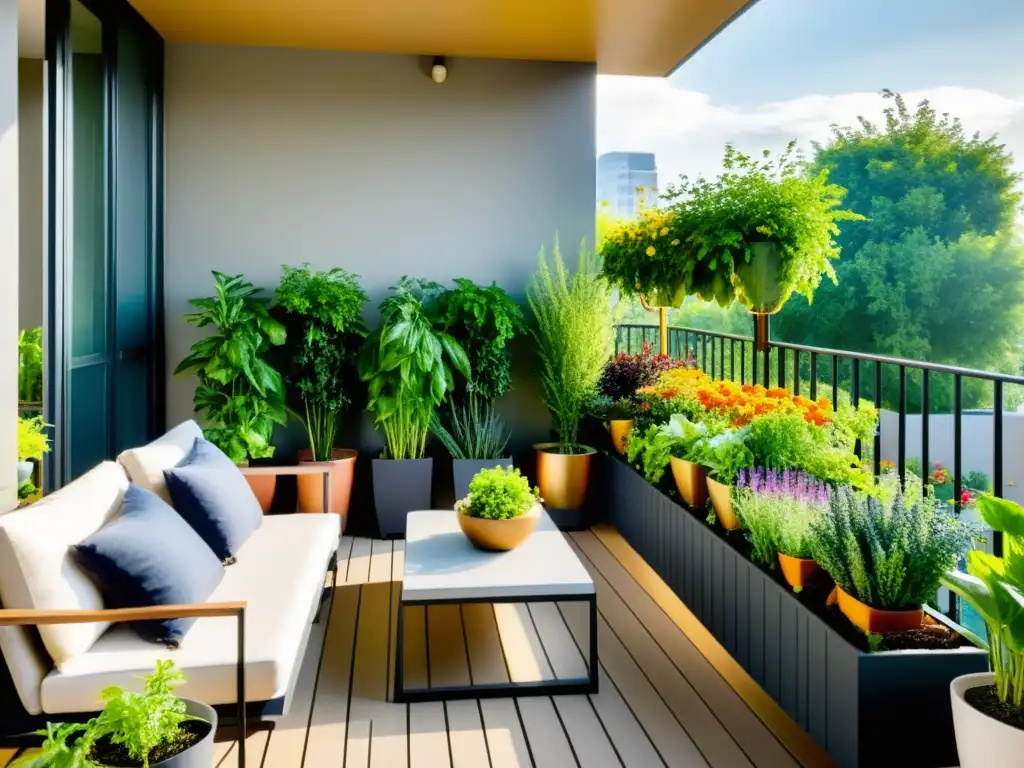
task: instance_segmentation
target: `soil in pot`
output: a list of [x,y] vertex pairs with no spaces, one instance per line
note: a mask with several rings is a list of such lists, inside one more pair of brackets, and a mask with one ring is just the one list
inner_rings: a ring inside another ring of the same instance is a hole
[[1006,725],[1019,729],[1024,731],[1024,710],[1013,707],[1011,703],[1004,703],[1000,701],[995,685],[972,687],[964,692],[964,697],[967,703],[982,713]]
[[[155,748],[149,755],[150,764],[155,765],[181,753],[198,743],[209,734],[211,727],[209,722],[196,720],[183,723],[179,728],[177,738]],[[138,768],[142,764],[130,757],[126,748],[122,745],[114,744],[105,738],[98,741],[93,747],[90,754],[93,760],[104,766],[112,768]]]
[[907,650],[947,650],[971,646],[970,641],[944,625],[925,623],[921,628],[907,631],[890,633],[880,636],[879,647],[875,650],[884,651]]

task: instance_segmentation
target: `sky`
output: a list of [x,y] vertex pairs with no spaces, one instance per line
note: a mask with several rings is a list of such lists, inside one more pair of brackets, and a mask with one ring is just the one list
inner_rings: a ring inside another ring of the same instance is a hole
[[927,97],[938,110],[960,117],[968,132],[996,133],[1014,154],[1017,167],[1024,173],[1024,0],[760,0],[667,78],[598,77],[597,153],[618,150],[655,152],[661,187],[681,175],[717,175],[725,142],[733,142],[743,151],[778,150],[793,138],[809,150],[811,140],[828,140],[830,124],[852,125],[858,115],[878,119],[885,104],[878,93],[885,88],[903,93],[910,107]]

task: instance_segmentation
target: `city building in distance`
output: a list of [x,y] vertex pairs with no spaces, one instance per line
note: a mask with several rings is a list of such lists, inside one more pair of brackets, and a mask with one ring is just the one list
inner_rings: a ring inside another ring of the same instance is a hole
[[658,196],[658,183],[656,159],[654,153],[636,152],[610,152],[598,156],[597,184],[598,204],[605,204],[614,215],[625,217],[634,217],[641,207],[656,205]]

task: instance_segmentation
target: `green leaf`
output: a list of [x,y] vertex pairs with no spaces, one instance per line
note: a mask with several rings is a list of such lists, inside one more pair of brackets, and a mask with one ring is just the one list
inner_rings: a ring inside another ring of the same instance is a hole
[[1024,539],[1024,508],[1012,501],[988,495],[982,495],[977,502],[977,507],[987,525],[994,529],[1008,535]]
[[944,574],[941,580],[942,585],[959,596],[964,600],[981,615],[986,624],[997,627],[1002,625],[1003,613],[995,596],[987,584],[978,577],[954,570]]

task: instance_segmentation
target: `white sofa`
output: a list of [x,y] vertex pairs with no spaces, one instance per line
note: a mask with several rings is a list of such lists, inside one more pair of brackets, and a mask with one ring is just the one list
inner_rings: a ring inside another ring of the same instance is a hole
[[[184,672],[186,681],[176,693],[216,706],[236,703],[237,621],[234,617],[199,618],[176,650],[142,640],[125,625],[87,624],[0,628],[0,648],[25,712],[32,716],[95,711],[102,707],[97,694],[107,685],[137,686],[136,678],[153,669],[156,659],[171,658]],[[266,515],[260,528],[246,541],[207,603],[245,601],[245,701],[263,703],[265,715],[286,712],[315,615],[319,607],[327,571],[334,563],[340,535],[340,517],[333,514]],[[30,507],[0,515],[0,600],[4,609],[93,610],[103,608],[99,594],[68,554],[68,548],[89,536],[119,512],[121,500],[130,481],[166,496],[162,470],[180,463],[202,431],[189,420],[149,445],[123,452],[116,462],[104,462],[77,480]]]

